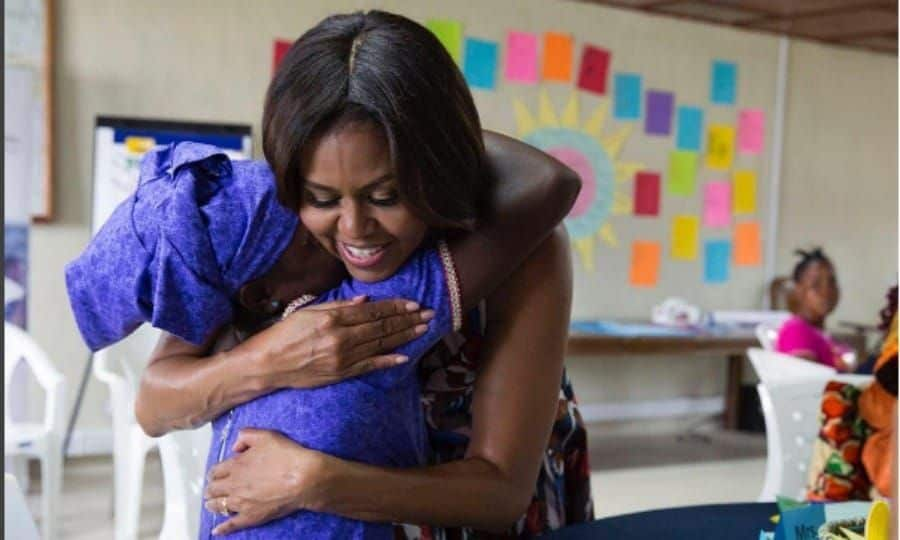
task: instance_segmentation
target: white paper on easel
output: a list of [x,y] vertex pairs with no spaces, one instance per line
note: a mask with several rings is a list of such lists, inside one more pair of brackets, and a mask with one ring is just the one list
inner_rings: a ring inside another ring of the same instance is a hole
[[35,77],[35,73],[31,68],[14,66],[4,68],[4,111],[5,115],[4,132],[4,197],[5,223],[26,224],[30,218],[29,205],[31,189],[35,184],[39,152],[34,147],[34,127],[33,119],[35,102],[33,93]]
[[[16,119],[12,129],[22,137],[18,140],[29,148],[29,159],[26,208],[30,215],[45,215],[47,208],[49,182],[45,182],[48,146],[48,135],[45,120],[46,111],[45,100],[46,95],[45,76],[48,69],[48,60],[46,34],[46,3],[42,0],[7,0],[4,4],[4,62],[6,78],[13,77],[15,81],[13,87]],[[10,100],[5,98],[5,109],[7,113],[5,135],[9,133],[10,115]],[[25,72],[30,79],[29,85],[22,85],[20,77]],[[10,145],[8,135],[5,139],[6,146]],[[8,96],[10,88],[5,84]]]

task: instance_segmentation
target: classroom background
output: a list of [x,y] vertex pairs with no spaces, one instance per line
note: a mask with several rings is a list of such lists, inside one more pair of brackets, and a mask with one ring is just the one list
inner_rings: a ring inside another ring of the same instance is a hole
[[[62,267],[81,252],[91,235],[95,192],[95,124],[98,116],[250,125],[253,157],[261,159],[260,120],[264,93],[280,54],[300,34],[331,13],[374,8],[397,12],[428,25],[445,43],[469,82],[484,128],[519,137],[557,157],[581,174],[585,186],[568,221],[575,275],[572,321],[649,321],[653,307],[675,296],[707,312],[768,310],[770,281],[791,272],[797,248],[822,246],[834,261],[843,295],[831,320],[874,325],[887,289],[897,281],[897,53],[840,45],[714,24],[588,2],[531,0],[385,1],[138,2],[56,0],[52,2],[52,65],[47,83],[52,89],[52,218],[7,231],[7,295],[10,279],[24,287],[24,306],[15,315],[67,380],[66,415],[72,412],[89,357],[67,305]],[[747,479],[761,474],[765,456],[764,434],[709,434],[710,418],[724,412],[728,368],[721,355],[697,353],[690,356],[581,354],[566,360],[595,449],[619,437],[642,444],[664,439],[668,443],[629,464],[597,449],[595,494],[598,517],[682,503],[755,499],[759,485],[722,485],[705,495],[683,488],[681,500],[665,502],[647,486],[615,498],[602,482],[634,484],[631,470],[673,460],[659,457],[682,443],[698,449],[710,475],[747,460]],[[113,445],[109,389],[94,377],[88,378],[67,454],[103,471]],[[41,394],[33,380],[21,400],[28,415],[40,414]],[[754,391],[755,371],[745,362],[739,381]],[[10,261],[12,234],[28,235],[16,244],[25,253]],[[713,438],[709,446],[674,433]],[[150,481],[151,499],[160,497],[159,484]],[[109,499],[90,504],[108,513]],[[896,37],[896,4],[890,17]]]

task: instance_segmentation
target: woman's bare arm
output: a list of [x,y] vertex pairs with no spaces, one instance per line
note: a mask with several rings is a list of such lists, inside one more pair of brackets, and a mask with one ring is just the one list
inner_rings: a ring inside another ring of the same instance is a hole
[[290,387],[315,387],[358,375],[373,370],[392,366],[404,360],[396,355],[381,353],[394,349],[423,333],[432,314],[405,300],[391,300],[362,304],[360,299],[319,305],[297,311],[288,318],[234,346],[236,342],[219,344],[220,352],[209,352],[216,337],[200,348],[164,332],[143,374],[135,406],[136,419],[149,436],[159,436],[176,429],[191,429],[210,421],[230,408],[281,388]]
[[[490,318],[484,369],[478,375],[475,390],[471,441],[465,459],[435,466],[410,469],[389,469],[345,461],[300,447],[276,433],[259,430],[242,431],[237,444],[239,455],[213,468],[206,498],[228,497],[229,505],[238,504],[237,514],[218,531],[222,533],[261,523],[297,509],[312,509],[369,521],[384,521],[470,527],[498,531],[506,529],[524,512],[532,494],[556,410],[571,303],[571,263],[566,234],[561,227],[541,245],[489,300]],[[271,503],[277,494],[278,504]]]
[[576,173],[554,158],[520,141],[495,132],[485,131],[484,136],[489,165],[497,182],[494,190],[493,213],[480,222],[477,230],[453,239],[449,244],[460,280],[463,306],[468,308],[490,295],[554,229],[570,211],[580,190],[581,182]]

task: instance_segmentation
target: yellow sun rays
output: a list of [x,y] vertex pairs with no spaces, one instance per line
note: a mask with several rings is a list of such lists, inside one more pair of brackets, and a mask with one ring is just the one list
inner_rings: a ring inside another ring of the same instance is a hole
[[[531,111],[520,98],[513,101],[513,109],[518,137],[523,138],[538,130],[550,128],[564,128],[578,131],[592,138],[606,154],[613,166],[615,187],[611,203],[610,212],[614,215],[630,214],[634,208],[630,186],[635,173],[644,167],[642,163],[618,161],[618,159],[624,145],[632,134],[633,126],[629,124],[621,125],[610,134],[604,134],[609,107],[609,100],[604,100],[598,104],[584,122],[580,121],[578,93],[573,90],[565,104],[558,114],[545,89],[539,94],[536,114]],[[594,271],[594,249],[597,238],[610,247],[616,247],[618,243],[614,227],[607,221],[591,236],[573,239],[572,243],[579,254],[586,270]]]

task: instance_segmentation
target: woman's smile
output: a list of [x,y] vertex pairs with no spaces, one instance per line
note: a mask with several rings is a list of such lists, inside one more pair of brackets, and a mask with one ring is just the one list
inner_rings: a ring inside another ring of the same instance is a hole
[[389,246],[389,243],[375,244],[370,244],[350,243],[341,241],[337,241],[338,251],[342,258],[347,264],[361,268],[371,268],[377,266],[384,258],[385,253]]

